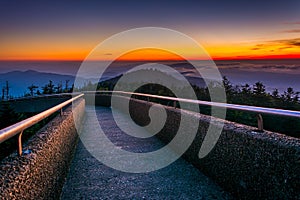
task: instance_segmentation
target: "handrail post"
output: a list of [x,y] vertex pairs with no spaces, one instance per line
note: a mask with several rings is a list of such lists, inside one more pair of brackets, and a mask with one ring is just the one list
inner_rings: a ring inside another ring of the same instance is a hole
[[21,156],[22,156],[22,137],[23,131],[21,131],[21,132],[18,136],[18,155]]
[[[38,114],[23,120],[17,123],[5,128],[0,130],[0,143],[2,143],[15,136],[19,137],[17,142],[18,147],[17,151],[19,156],[22,156],[23,152],[22,143],[22,135],[24,131],[25,130],[30,127],[48,117],[52,115],[53,113],[60,112],[61,115],[63,115],[63,108],[67,105],[79,98],[80,98],[85,94],[81,94],[68,100],[60,104],[53,107]],[[28,150],[24,152],[26,154],[31,151]]]
[[262,131],[264,131],[263,128],[263,119],[261,114],[258,114],[257,117],[258,131],[264,132]]
[[176,110],[176,103],[178,102],[174,101],[173,104],[173,105]]

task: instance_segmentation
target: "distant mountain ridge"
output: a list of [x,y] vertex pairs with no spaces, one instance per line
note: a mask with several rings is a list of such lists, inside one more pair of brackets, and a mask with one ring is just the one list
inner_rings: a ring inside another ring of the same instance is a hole
[[[169,83],[174,82],[174,81],[181,86],[182,80],[175,77],[170,74],[168,74],[158,70],[154,71],[152,69],[152,78],[151,80],[155,81],[156,83],[160,84],[161,80],[169,81]],[[147,69],[149,70],[143,70],[133,71],[129,73],[126,74],[127,78],[127,84],[132,83],[130,82],[137,83],[143,83],[146,76],[150,76],[147,73],[151,71],[151,70]],[[194,85],[200,87],[204,87],[207,85],[206,84],[203,78],[190,76],[185,76],[184,78],[192,85]],[[124,75],[125,74],[122,74],[117,76],[98,82],[103,86],[107,86],[112,85],[114,86]],[[184,75],[184,73],[181,74]]]
[[[64,89],[65,85],[65,81],[69,79],[69,83],[68,84],[70,88],[74,82],[76,76],[59,74],[44,72],[40,72],[33,70],[28,70],[26,71],[13,71],[5,73],[0,74],[0,89],[1,89],[0,93],[2,94],[2,87],[6,86],[4,85],[7,80],[9,84],[9,94],[14,97],[19,97],[24,95],[24,94],[29,92],[28,87],[32,85],[32,84],[38,86],[37,90],[38,90],[42,91],[42,87],[49,83],[49,79],[50,80],[52,81],[54,85],[61,83]],[[87,83],[89,81],[95,82],[96,80],[87,79],[79,78],[79,81],[83,83]]]
[[[75,80],[75,76],[69,75],[60,74],[45,72],[41,72],[33,70],[29,70],[23,71],[15,70],[13,71],[4,73],[0,73],[0,92],[2,95],[2,88],[5,84],[7,80],[9,84],[9,94],[14,97],[20,97],[30,92],[29,91],[28,87],[32,85],[32,84],[38,86],[37,90],[41,90],[39,91],[42,92],[42,87],[49,83],[50,79],[54,85],[61,83],[64,89],[66,80],[69,80],[68,86],[71,87]],[[188,80],[193,84],[200,86],[204,86],[203,79],[199,78],[188,77]],[[99,80],[95,79],[90,79],[78,78],[79,82],[83,84],[90,82],[95,83]],[[107,79],[107,82],[111,82],[116,83],[122,75],[121,75],[110,78]],[[103,80],[99,82],[106,82]]]

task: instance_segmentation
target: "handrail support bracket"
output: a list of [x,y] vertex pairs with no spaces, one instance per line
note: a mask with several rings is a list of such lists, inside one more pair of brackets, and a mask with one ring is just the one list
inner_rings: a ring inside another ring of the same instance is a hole
[[22,137],[23,131],[21,131],[18,135],[18,155],[21,156],[22,156]]
[[263,119],[261,114],[258,114],[257,117],[257,119],[258,131],[263,132],[264,131],[263,126]]

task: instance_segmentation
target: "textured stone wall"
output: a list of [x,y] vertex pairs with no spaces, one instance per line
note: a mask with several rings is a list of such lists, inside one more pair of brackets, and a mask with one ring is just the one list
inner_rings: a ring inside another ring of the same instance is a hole
[[[15,153],[6,158],[0,162],[0,199],[58,199],[69,168],[69,164],[76,146],[78,136],[75,128],[71,106],[64,111],[63,116],[57,116],[28,141],[27,143],[23,145],[24,150],[28,149],[32,150],[32,153],[20,157]],[[84,117],[85,101],[82,99],[76,102],[76,107],[72,111],[82,118]]]
[[[213,150],[203,159],[198,159],[198,154],[203,140],[206,134],[210,121],[211,117],[186,111],[181,113],[179,109],[175,109],[170,107],[166,107],[167,113],[167,122],[161,132],[157,134],[160,139],[167,143],[174,137],[177,131],[181,114],[189,115],[192,123],[199,122],[199,129],[193,143],[184,155],[185,159],[191,162],[203,172],[217,182],[220,186],[229,191],[236,197],[240,199],[300,199],[300,139],[289,137],[280,134],[267,131],[261,132],[255,132],[256,128],[226,121],[221,136]],[[149,122],[148,111],[151,104],[147,102],[138,100],[132,100],[130,104],[130,114],[137,124],[145,125]],[[105,101],[102,97],[102,102],[107,105],[108,97]],[[122,97],[120,97],[120,105],[122,102]]]

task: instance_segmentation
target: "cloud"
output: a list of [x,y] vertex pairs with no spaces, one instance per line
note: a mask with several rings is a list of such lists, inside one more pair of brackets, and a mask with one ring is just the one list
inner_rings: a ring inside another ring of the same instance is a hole
[[[282,50],[295,47],[300,47],[300,38],[293,38],[289,39],[277,40],[265,41],[265,43],[258,44],[251,48],[249,49],[252,50],[260,50],[266,48],[274,48],[278,50]],[[279,46],[281,47],[278,47]]]
[[293,46],[300,47],[300,38],[295,38],[293,39],[278,40],[277,41],[277,42],[284,45],[288,45]]
[[282,31],[279,33],[300,33],[300,29],[293,29],[289,30]]
[[257,50],[260,50],[270,46],[271,45],[264,43],[260,43],[262,44],[258,44],[251,48],[249,49],[251,50],[255,50],[253,51]]
[[260,47],[253,47],[255,48],[251,48],[251,50],[259,50],[263,48]]
[[300,66],[296,65],[297,66],[285,65],[262,65],[264,66],[259,66],[260,69],[266,69],[273,70],[271,69],[276,70],[299,70],[300,68]]
[[258,44],[251,48],[249,49],[251,50],[255,50],[253,51],[257,50],[260,50],[270,46],[269,44],[264,44],[266,43],[262,44],[264,43],[260,44]]
[[280,50],[282,50],[292,48],[292,46],[286,46],[278,48]]
[[225,62],[220,61],[222,62],[218,61],[216,61],[214,62],[218,65],[216,66],[227,66],[240,65],[240,62],[227,62],[229,61]]
[[114,55],[111,53],[106,53],[102,55],[109,56]]
[[295,21],[293,22],[286,22],[283,24],[291,24],[296,25],[300,25],[300,21]]
[[300,69],[300,65],[297,63],[282,63],[278,64],[277,62],[271,63],[264,63],[246,62],[242,62],[238,65],[233,65],[235,66],[229,65],[221,65],[217,63],[216,63],[219,69],[224,70],[236,70],[249,71],[253,71],[257,72],[258,69],[265,72],[270,72],[283,73],[287,72],[292,73],[298,73]]

